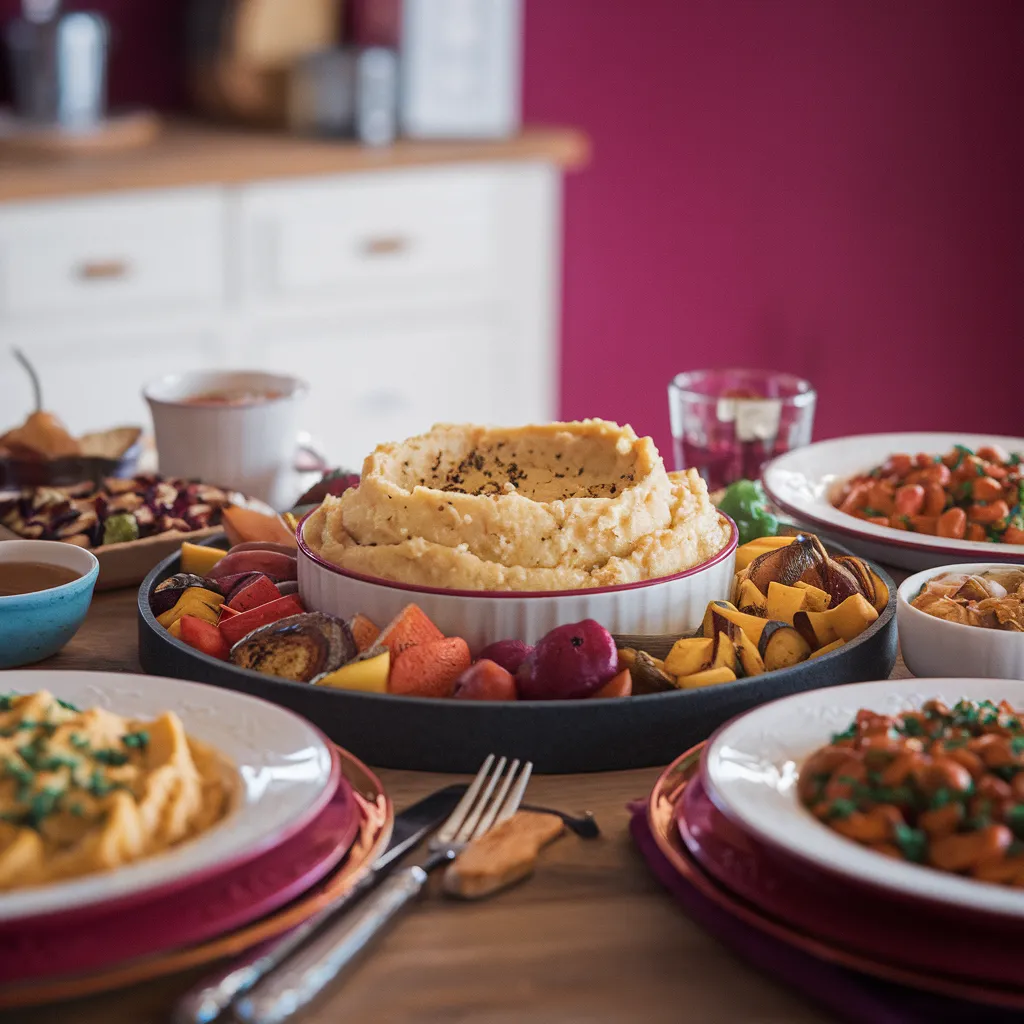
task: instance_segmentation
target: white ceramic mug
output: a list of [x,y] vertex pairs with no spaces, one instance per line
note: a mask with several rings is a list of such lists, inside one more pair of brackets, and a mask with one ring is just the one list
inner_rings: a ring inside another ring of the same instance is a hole
[[[309,386],[299,378],[258,371],[202,371],[166,376],[145,386],[142,393],[151,408],[160,471],[164,476],[191,478],[238,491],[279,508],[287,507],[294,499],[294,462],[298,440],[299,414]],[[206,404],[194,401],[197,396],[222,392],[251,392],[254,399],[233,404]]]

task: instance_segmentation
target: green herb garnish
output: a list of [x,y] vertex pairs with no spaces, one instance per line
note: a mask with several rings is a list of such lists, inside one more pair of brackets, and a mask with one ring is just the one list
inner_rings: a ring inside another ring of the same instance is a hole
[[126,734],[121,737],[121,742],[127,747],[143,750],[147,748],[149,743],[149,733],[144,730]]
[[926,834],[922,831],[900,823],[894,830],[894,839],[896,844],[907,859],[917,863],[923,863],[926,859],[928,847],[928,840]]
[[103,764],[114,767],[122,766],[127,763],[129,759],[128,755],[112,749],[92,750],[91,755],[93,759]]
[[856,805],[853,801],[846,799],[836,799],[831,803],[826,816],[829,820],[843,819],[847,818],[857,810]]

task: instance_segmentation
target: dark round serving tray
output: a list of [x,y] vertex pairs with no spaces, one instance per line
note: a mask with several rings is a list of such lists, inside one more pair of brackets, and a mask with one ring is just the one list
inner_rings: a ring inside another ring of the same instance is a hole
[[145,673],[194,680],[248,693],[289,708],[318,725],[331,739],[374,766],[415,770],[472,773],[490,752],[533,761],[536,772],[573,773],[666,765],[682,751],[700,742],[730,718],[757,705],[798,692],[842,684],[888,678],[897,655],[896,584],[876,564],[872,566],[889,588],[889,602],[879,618],[863,633],[836,652],[782,671],[704,688],[624,698],[565,701],[476,702],[348,692],[282,680],[235,667],[194,650],[161,627],[150,610],[149,595],[157,584],[178,571],[179,553],[162,560],[145,578],[138,595],[139,657]]

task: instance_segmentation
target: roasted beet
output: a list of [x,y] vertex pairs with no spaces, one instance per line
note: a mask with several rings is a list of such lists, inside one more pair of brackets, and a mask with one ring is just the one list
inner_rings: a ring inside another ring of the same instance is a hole
[[494,642],[480,651],[477,660],[490,660],[503,668],[514,676],[523,662],[533,650],[533,647],[520,640],[504,640]]
[[520,698],[527,700],[587,698],[618,673],[618,653],[613,639],[606,629],[594,620],[588,620],[556,627],[540,640],[532,652],[523,662],[515,677]]

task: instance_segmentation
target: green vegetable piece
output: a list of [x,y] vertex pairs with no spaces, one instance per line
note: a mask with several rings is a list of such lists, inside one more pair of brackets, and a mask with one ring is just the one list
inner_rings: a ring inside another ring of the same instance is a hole
[[149,745],[149,734],[144,729],[136,732],[125,734],[121,739],[122,743],[127,747],[143,750]]
[[1005,814],[1004,819],[1005,823],[1017,837],[1024,837],[1024,804],[1016,804],[1008,809]]
[[894,830],[894,839],[896,844],[907,859],[917,863],[924,863],[927,856],[928,842],[927,835],[922,831],[900,823]]
[[102,544],[106,545],[134,541],[139,538],[139,530],[138,523],[133,514],[126,512],[120,512],[110,516],[105,520]]
[[833,801],[827,813],[828,820],[843,819],[848,817],[856,811],[856,806],[853,801],[846,799],[838,799]]
[[127,763],[129,759],[128,755],[112,749],[94,750],[91,755],[93,759],[103,764],[114,767],[121,766]]
[[768,503],[762,487],[758,481],[740,480],[730,485],[718,505],[720,511],[728,515],[736,522],[739,533],[739,543],[744,544],[759,537],[774,536],[778,529],[778,519],[768,510]]

